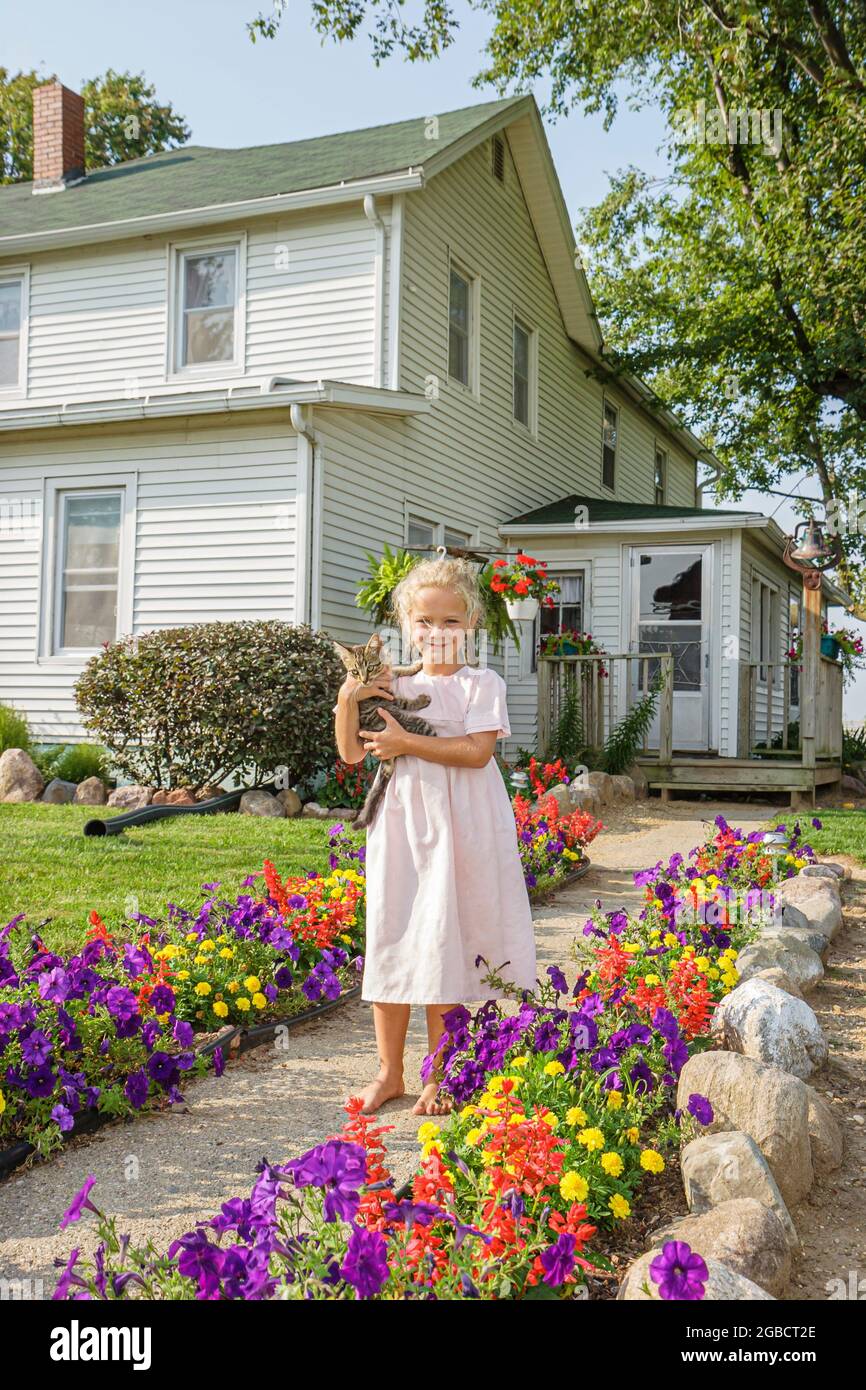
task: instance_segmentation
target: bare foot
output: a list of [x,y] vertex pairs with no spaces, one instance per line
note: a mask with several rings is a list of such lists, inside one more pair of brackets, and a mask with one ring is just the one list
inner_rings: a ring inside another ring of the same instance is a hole
[[441,1114],[449,1112],[452,1107],[451,1098],[445,1094],[437,1098],[438,1083],[433,1081],[424,1086],[420,1095],[412,1109],[412,1113],[417,1115],[428,1114]]
[[405,1088],[402,1075],[393,1077],[379,1075],[365,1087],[363,1091],[356,1093],[362,1097],[364,1102],[361,1108],[361,1113],[366,1114],[373,1113],[388,1100],[401,1097],[405,1092]]

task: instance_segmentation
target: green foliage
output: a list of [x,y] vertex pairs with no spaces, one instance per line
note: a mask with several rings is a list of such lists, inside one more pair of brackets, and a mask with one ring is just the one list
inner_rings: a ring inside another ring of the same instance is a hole
[[845,772],[854,772],[856,776],[866,764],[866,729],[862,727],[855,729],[843,728],[842,760]]
[[31,737],[25,716],[11,706],[0,704],[0,754],[8,749],[17,748],[28,752],[31,748]]
[[[155,89],[142,74],[108,71],[83,83],[80,90],[85,104],[85,162],[88,169],[104,167],[182,145],[190,138],[190,130],[171,105],[157,102]],[[53,75],[32,71],[13,74],[0,66],[0,185],[32,180],[33,174],[33,139],[32,106],[34,88],[54,80]]]
[[585,749],[585,737],[583,725],[582,696],[582,674],[575,671],[574,678],[569,684],[551,740],[549,749],[546,753],[545,760],[553,761],[560,758],[569,766],[582,762]]
[[393,553],[386,541],[383,547],[383,554],[379,559],[367,551],[369,576],[360,587],[356,596],[356,604],[359,608],[370,610],[377,626],[392,622],[391,597],[396,586],[415,565],[417,558],[402,548]]
[[662,667],[660,665],[648,690],[631,708],[620,723],[611,730],[605,743],[603,758],[603,770],[612,775],[621,774],[631,765],[642,747],[654,715],[663,683]]
[[201,787],[233,776],[249,785],[258,785],[279,773],[285,787],[306,779],[335,760],[332,707],[345,672],[326,633],[275,620],[198,623],[124,638],[90,659],[74,689],[85,727],[96,731],[121,773],[158,787]]
[[62,749],[52,769],[52,776],[76,783],[84,781],[91,777],[95,776],[107,782],[109,778],[109,756],[107,750],[99,744],[82,742],[69,745]]

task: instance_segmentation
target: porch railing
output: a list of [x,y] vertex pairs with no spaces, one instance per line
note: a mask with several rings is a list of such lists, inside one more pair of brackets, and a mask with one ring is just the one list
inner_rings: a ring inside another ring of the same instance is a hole
[[[747,667],[748,750],[750,755],[798,755],[801,751],[800,690],[804,691],[802,663],[787,661],[751,662]],[[842,756],[842,668],[838,662],[822,656],[818,663],[818,688],[815,694],[814,719],[815,757],[835,759]],[[791,727],[800,723],[800,729]]]
[[[662,681],[657,706],[659,761],[669,761],[672,755],[673,737],[673,655],[668,651],[606,654],[538,656],[538,747],[546,753],[570,697],[574,695],[581,740],[587,747],[602,748],[614,728],[651,688],[654,671],[661,665]],[[645,737],[644,750],[649,746]]]

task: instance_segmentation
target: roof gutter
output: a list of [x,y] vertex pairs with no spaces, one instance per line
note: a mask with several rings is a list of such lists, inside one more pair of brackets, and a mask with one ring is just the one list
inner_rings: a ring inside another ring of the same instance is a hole
[[425,171],[419,166],[394,173],[317,188],[244,200],[89,224],[72,228],[67,227],[46,231],[0,236],[0,256],[26,251],[36,251],[187,229],[192,225],[205,226],[243,218],[278,215],[283,212],[355,201],[370,194],[386,196],[423,187]]

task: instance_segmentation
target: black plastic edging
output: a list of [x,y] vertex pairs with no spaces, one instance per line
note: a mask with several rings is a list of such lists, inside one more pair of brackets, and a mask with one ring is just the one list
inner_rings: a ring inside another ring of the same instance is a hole
[[244,793],[253,790],[276,791],[276,783],[272,781],[253,787],[244,787],[190,806],[172,805],[149,805],[116,817],[105,819],[95,818],[85,822],[82,833],[86,836],[101,836],[121,833],[129,826],[147,823],[169,817],[193,814],[210,814],[236,810]]
[[[360,983],[341,994],[339,998],[285,1019],[274,1021],[249,1030],[236,1026],[195,1050],[197,1055],[205,1056],[213,1054],[217,1047],[228,1045],[240,1032],[242,1041],[232,1055],[237,1056],[264,1043],[268,1033],[272,1034],[277,1027],[290,1027],[294,1024],[311,1021],[358,996],[361,988]],[[35,1146],[27,1141],[19,1141],[0,1151],[0,1182],[22,1165],[35,1150]],[[97,1108],[88,1108],[74,1116],[72,1129],[64,1138],[64,1144],[73,1137],[92,1132],[118,1117],[114,1115],[100,1113]]]

